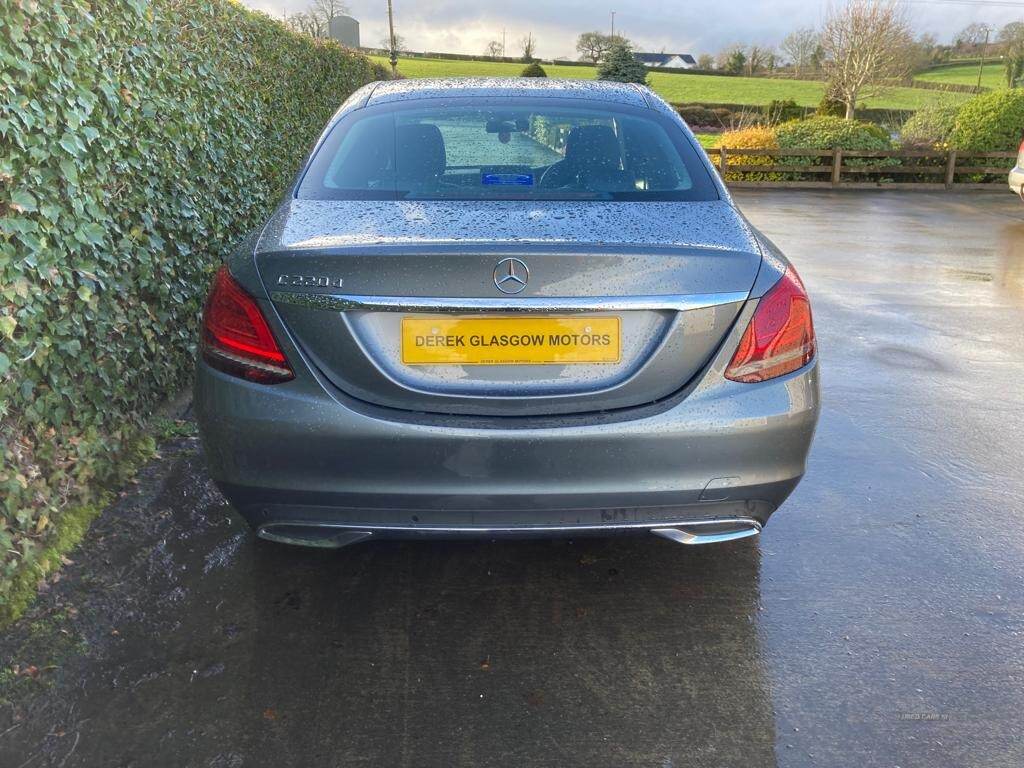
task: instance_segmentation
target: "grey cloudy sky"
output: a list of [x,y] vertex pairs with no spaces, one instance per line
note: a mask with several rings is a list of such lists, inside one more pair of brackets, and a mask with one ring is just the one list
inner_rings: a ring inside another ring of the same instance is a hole
[[[595,29],[609,31],[611,10],[616,10],[615,27],[633,40],[639,50],[699,53],[713,53],[734,42],[775,45],[794,27],[818,25],[828,9],[828,0],[723,0],[719,2],[688,2],[684,0],[645,0],[641,2],[590,0],[394,0],[396,30],[404,36],[409,49],[481,54],[487,42],[506,35],[508,55],[518,55],[516,41],[530,31],[538,42],[537,55],[544,58],[575,57],[574,40],[580,32]],[[1024,19],[1024,1],[998,0],[989,4],[984,0],[914,0],[906,6],[916,29],[934,34],[944,43],[970,22],[980,21],[999,26],[1011,20]],[[350,13],[359,20],[363,45],[379,45],[386,28],[386,0],[347,0]],[[246,5],[278,16],[307,9],[311,0],[242,0]]]

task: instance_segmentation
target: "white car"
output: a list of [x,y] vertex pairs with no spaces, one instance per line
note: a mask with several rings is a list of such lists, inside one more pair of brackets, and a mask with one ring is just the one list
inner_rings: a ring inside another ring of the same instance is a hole
[[1015,167],[1009,172],[1008,183],[1010,190],[1019,195],[1024,201],[1024,142],[1022,142],[1018,151],[1018,155]]

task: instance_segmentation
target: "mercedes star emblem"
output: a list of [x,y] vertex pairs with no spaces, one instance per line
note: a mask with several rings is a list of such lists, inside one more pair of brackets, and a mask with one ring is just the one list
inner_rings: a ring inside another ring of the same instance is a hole
[[529,270],[527,266],[522,260],[510,257],[500,260],[494,269],[493,276],[494,284],[502,292],[508,294],[517,294],[525,288],[529,279]]

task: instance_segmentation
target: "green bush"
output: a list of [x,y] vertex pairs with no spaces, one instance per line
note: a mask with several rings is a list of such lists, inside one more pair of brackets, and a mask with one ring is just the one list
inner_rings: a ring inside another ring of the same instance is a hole
[[828,93],[826,93],[819,102],[816,112],[816,116],[821,116],[844,117],[846,113],[846,106],[844,102],[833,96]]
[[155,405],[187,384],[192,372],[197,321],[210,274],[226,249],[260,221],[289,182],[314,138],[344,98],[359,86],[384,74],[366,59],[335,44],[294,35],[276,21],[227,0],[113,0],[100,4],[83,0],[55,2],[4,2],[0,43],[0,383],[0,620],[16,614],[38,579],[82,528],[83,512],[103,500],[141,443],[142,426]]
[[521,71],[520,76],[523,77],[538,77],[545,78],[547,77],[547,73],[539,63],[533,62],[528,65]]
[[933,103],[922,107],[907,119],[900,130],[902,146],[943,149],[950,144],[958,112],[960,108],[960,104]]
[[773,100],[764,106],[762,111],[766,120],[771,124],[775,124],[803,118],[805,114],[805,109],[797,104],[793,99],[784,99],[782,100]]
[[[892,150],[892,143],[887,132],[876,124],[829,116],[815,116],[805,119],[788,122],[776,127],[776,135],[780,148],[789,148],[832,150],[837,148],[847,150]],[[900,160],[892,158],[882,159],[844,159],[844,165],[853,168],[874,165],[898,165]],[[789,157],[785,162],[792,165],[815,165],[821,163],[823,159],[816,157]],[[802,174],[799,178],[805,177],[820,181],[828,178],[819,174]]]
[[837,148],[845,149],[880,150],[891,149],[891,142],[888,134],[876,124],[850,120],[831,116],[815,116],[806,119],[787,122],[777,127],[776,133],[780,148],[832,149]]
[[1007,89],[979,95],[962,104],[957,114],[951,137],[951,144],[958,149],[983,152],[1016,150],[1024,133],[1024,89]]
[[692,127],[696,126],[701,127],[720,127],[720,122],[719,117],[711,110],[699,104],[681,105],[676,106],[676,110],[686,123]]

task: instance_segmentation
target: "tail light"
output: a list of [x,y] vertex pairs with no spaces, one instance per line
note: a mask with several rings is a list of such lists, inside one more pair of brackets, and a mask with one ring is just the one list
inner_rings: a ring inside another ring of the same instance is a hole
[[215,277],[205,308],[203,323],[203,358],[211,366],[227,373],[255,382],[269,384],[291,380],[294,376],[257,303],[231,276],[226,266],[220,268]]
[[760,300],[741,339],[738,347],[724,375],[730,380],[747,383],[761,382],[798,370],[814,358],[816,345],[809,301],[801,280],[793,268],[789,267],[784,275]]

